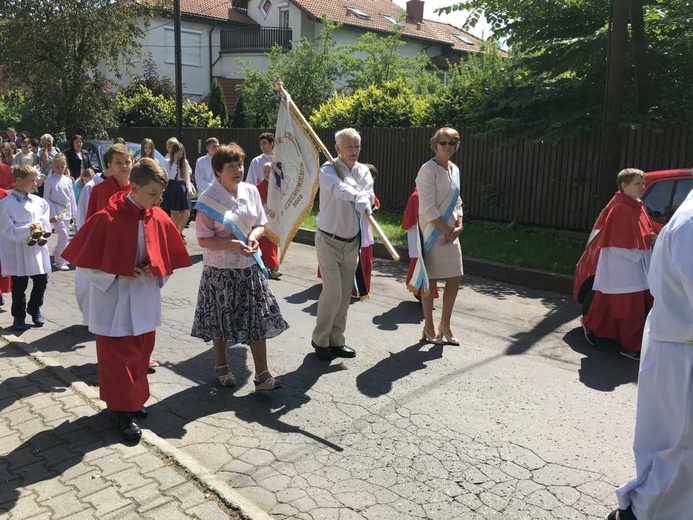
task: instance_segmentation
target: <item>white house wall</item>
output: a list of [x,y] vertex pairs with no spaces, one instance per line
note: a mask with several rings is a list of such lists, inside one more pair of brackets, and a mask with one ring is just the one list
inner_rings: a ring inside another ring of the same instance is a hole
[[[193,100],[198,101],[208,94],[210,89],[209,48],[209,31],[211,26],[199,23],[183,21],[181,25],[182,55],[182,79],[184,96]],[[146,37],[142,42],[142,51],[145,57],[153,59],[160,77],[169,77],[175,85],[174,45],[173,36],[173,20],[156,19],[151,21]],[[132,76],[143,74],[143,59],[133,57],[130,61],[132,66],[128,73],[125,60],[120,68],[123,77],[119,81],[112,72],[104,71],[107,77],[114,86],[118,87],[128,85]],[[219,27],[213,32],[213,59],[217,58],[220,41]]]

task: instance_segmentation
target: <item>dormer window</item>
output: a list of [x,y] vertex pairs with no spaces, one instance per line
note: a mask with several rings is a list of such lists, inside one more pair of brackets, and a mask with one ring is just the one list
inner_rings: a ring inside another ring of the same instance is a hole
[[260,6],[259,7],[264,16],[266,17],[269,13],[272,7],[272,2],[269,0],[261,0]]
[[468,38],[461,34],[454,33],[453,36],[457,38],[463,42],[469,45],[474,45],[474,42]]
[[349,7],[347,6],[346,8],[348,12],[356,16],[361,19],[368,20],[371,18],[370,15],[359,9],[354,7]]
[[381,16],[391,23],[395,25],[400,25],[398,21],[392,16],[388,14],[385,14],[381,13]]

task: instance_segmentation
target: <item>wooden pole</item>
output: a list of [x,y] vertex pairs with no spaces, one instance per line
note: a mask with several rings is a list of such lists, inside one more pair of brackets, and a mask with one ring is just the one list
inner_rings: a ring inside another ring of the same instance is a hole
[[[295,104],[291,99],[289,94],[284,88],[282,83],[278,82],[275,88],[278,91],[289,101],[289,107],[298,119],[302,126],[309,134],[315,143],[326,157],[329,162],[333,165],[341,180],[344,180],[345,176],[339,167],[334,161],[334,159],[329,151]],[[371,214],[367,214],[368,222],[375,231],[382,241],[388,252],[395,261],[399,261],[400,257],[381,228],[377,223]]]

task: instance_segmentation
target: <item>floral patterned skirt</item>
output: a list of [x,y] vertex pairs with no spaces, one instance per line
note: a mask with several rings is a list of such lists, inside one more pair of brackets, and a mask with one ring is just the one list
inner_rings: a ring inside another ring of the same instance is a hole
[[255,265],[244,269],[225,269],[208,266],[204,266],[201,278],[191,335],[207,341],[214,339],[225,339],[234,344],[240,343],[249,345],[256,341],[276,337],[289,327],[282,316],[276,299],[259,267]]

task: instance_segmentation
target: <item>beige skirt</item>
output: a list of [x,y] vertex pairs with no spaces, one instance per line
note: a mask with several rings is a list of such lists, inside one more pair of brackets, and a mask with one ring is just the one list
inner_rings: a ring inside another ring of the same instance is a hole
[[429,280],[440,280],[454,277],[463,276],[462,256],[459,239],[457,239],[453,242],[446,242],[445,237],[442,235],[437,239],[429,253],[424,256],[424,261]]

